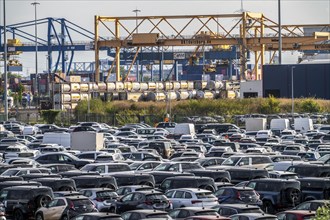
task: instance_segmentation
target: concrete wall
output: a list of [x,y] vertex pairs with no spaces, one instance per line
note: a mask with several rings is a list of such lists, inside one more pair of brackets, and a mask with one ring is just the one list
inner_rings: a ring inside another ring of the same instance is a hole
[[254,81],[249,81],[241,82],[240,87],[240,98],[248,97],[252,97],[250,96],[255,94],[252,93],[257,93],[257,96],[255,97],[263,97],[263,93],[262,82],[261,80],[256,80]]

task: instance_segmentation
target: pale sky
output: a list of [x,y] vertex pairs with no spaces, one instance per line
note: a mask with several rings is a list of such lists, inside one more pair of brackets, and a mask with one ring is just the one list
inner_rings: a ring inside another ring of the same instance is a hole
[[[136,16],[132,11],[136,8],[142,11],[138,14],[142,16],[163,15],[176,15],[221,14],[231,14],[241,9],[241,0],[183,0],[169,1],[165,0],[135,1],[129,1],[123,0],[119,1],[107,0],[99,1],[87,0],[83,1],[79,0],[39,0],[38,10],[38,18],[53,17],[64,18],[93,32],[94,28],[94,15],[111,16]],[[281,0],[282,24],[330,24],[330,0]],[[34,1],[20,0],[6,0],[7,25],[27,21],[34,20],[34,7],[30,4]],[[243,0],[245,10],[253,12],[261,12],[267,17],[277,22],[278,16],[277,8],[278,0]],[[30,53],[26,53],[19,56],[24,66],[24,70],[31,73],[34,72],[34,56]],[[297,53],[286,52],[283,56],[283,63],[295,62],[297,57]],[[89,61],[93,61],[93,53],[86,54],[82,53],[80,54],[76,53],[76,60],[81,61],[89,57]],[[45,70],[46,61],[45,54],[40,53],[39,57],[40,66],[39,71]],[[0,0],[0,22],[3,26],[3,15],[2,0]],[[38,34],[46,31],[39,28]]]

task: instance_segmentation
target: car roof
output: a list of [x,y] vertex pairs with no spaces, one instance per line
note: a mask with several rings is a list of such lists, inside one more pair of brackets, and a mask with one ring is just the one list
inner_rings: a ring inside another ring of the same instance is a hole
[[239,213],[241,214],[236,214],[231,216],[231,217],[238,216],[245,216],[257,218],[255,217],[272,217],[277,218],[277,216],[269,214],[261,213]]
[[168,212],[160,210],[150,209],[137,209],[133,210],[127,211],[127,213],[133,212],[142,213],[150,214],[153,213],[164,214],[168,214]]
[[255,205],[241,204],[219,204],[219,208],[224,207],[230,207],[238,209],[259,209],[261,208]]
[[203,193],[210,192],[212,191],[208,190],[197,188],[179,188],[175,189],[168,190],[171,191],[176,190],[187,191],[197,193]]

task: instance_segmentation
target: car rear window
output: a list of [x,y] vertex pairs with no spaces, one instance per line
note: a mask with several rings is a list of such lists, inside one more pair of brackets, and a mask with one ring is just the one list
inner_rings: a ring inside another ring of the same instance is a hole
[[197,198],[199,199],[214,198],[216,197],[210,192],[206,192],[204,193],[196,193]]
[[149,194],[151,195],[147,195],[146,198],[147,201],[158,200],[166,200],[166,197],[164,195],[160,194]]
[[[247,209],[242,209],[240,213],[264,213],[261,209],[257,208],[251,208]],[[268,218],[266,219],[268,220]]]
[[199,216],[202,215],[214,215],[215,216],[219,214],[215,211],[207,210],[205,211],[200,211],[195,213],[195,215]]
[[75,207],[79,207],[88,205],[92,205],[93,204],[89,201],[91,200],[85,199],[79,199],[77,200],[72,200],[73,203]]
[[111,191],[100,191],[102,192],[97,192],[96,194],[97,198],[109,198],[118,197],[118,196],[115,192]]
[[241,197],[245,197],[254,196],[256,195],[255,191],[251,190],[240,190],[239,193]]

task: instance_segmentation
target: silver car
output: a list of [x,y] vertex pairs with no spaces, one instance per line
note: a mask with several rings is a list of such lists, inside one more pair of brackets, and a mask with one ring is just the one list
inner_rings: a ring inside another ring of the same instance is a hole
[[181,189],[176,189],[170,190],[165,194],[168,199],[172,202],[173,206],[173,208],[190,207],[203,207],[207,208],[212,207],[218,205],[218,200],[215,196],[211,191],[197,188],[179,188]]
[[78,191],[82,194],[87,197],[94,203],[97,210],[101,212],[104,211],[102,212],[110,211],[111,204],[119,197],[118,194],[111,189],[107,188],[87,188],[89,189],[85,189]]

